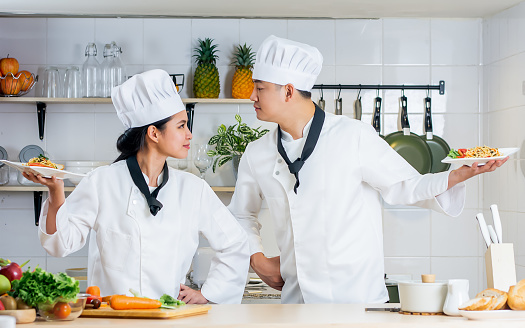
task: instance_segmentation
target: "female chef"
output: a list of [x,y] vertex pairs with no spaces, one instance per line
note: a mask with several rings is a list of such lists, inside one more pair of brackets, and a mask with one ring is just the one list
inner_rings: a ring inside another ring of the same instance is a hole
[[[388,204],[409,204],[431,208],[457,217],[463,209],[465,190],[464,181],[477,174],[492,171],[506,161],[492,161],[481,167],[473,166],[436,174],[421,175],[379,137],[370,125],[347,117],[324,112],[312,102],[310,91],[322,67],[322,55],[315,47],[272,36],[264,41],[257,52],[253,75],[255,88],[251,96],[258,119],[278,123],[276,130],[249,144],[240,162],[235,192],[229,208],[248,233],[252,268],[269,285],[282,291],[282,303],[377,303],[389,300],[384,281],[382,222],[380,194]],[[257,218],[263,198],[267,203],[275,225],[277,242],[281,252],[280,257],[268,258],[264,256],[260,235],[260,224]]]
[[[188,303],[240,303],[244,289],[249,262],[246,233],[204,180],[191,174],[169,168],[166,164],[166,157],[187,158],[192,136],[188,128],[185,108],[168,74],[161,70],[152,70],[133,77],[112,91],[112,100],[119,118],[128,130],[118,138],[117,147],[122,153],[113,164],[99,168],[88,174],[66,200],[62,180],[25,174],[26,178],[49,187],[49,197],[45,202],[41,213],[39,235],[42,245],[51,256],[63,257],[77,251],[85,245],[88,234],[92,230],[88,258],[88,284],[99,286],[103,295],[124,294],[132,287],[145,296],[158,299],[164,292]],[[207,280],[199,292],[183,285],[199,240],[199,233],[203,234],[216,252]]]

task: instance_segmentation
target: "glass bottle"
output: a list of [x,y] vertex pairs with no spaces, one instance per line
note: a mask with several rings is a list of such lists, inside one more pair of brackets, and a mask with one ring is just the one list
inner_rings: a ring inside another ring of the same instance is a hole
[[82,67],[82,91],[83,97],[100,97],[100,92],[101,68],[99,63],[96,58],[97,54],[97,51],[95,43],[89,43],[86,48],[85,55],[87,58]]
[[111,79],[110,77],[111,85],[111,89],[121,84],[126,81],[126,71],[125,66],[121,60],[120,55],[122,52],[121,47],[118,47],[114,40],[111,44],[111,48],[113,56],[113,60],[112,60],[110,65]]
[[112,63],[114,59],[113,55],[113,51],[110,44],[106,44],[104,48],[103,55],[104,58],[101,64],[101,97],[111,97],[111,88],[112,84],[111,77],[111,69]]

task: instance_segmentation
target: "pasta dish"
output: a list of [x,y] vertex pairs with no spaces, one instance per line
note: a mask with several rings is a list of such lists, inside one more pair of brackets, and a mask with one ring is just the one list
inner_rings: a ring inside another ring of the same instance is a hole
[[485,146],[478,146],[473,148],[463,149],[454,150],[454,149],[450,150],[448,157],[455,158],[488,158],[492,157],[503,156],[502,155],[497,148],[492,148]]
[[50,168],[59,169],[59,167],[55,164],[48,159],[50,158],[45,157],[45,156],[41,154],[37,157],[31,158],[26,165],[31,166],[49,167]]

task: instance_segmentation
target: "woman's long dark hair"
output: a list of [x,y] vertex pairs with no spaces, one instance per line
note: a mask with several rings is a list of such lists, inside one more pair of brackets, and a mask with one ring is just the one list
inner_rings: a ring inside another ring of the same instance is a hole
[[163,131],[165,128],[166,123],[170,121],[172,117],[169,117],[162,120],[140,127],[130,128],[123,133],[117,140],[117,148],[121,153],[118,157],[114,162],[117,162],[121,160],[124,160],[132,156],[137,154],[138,151],[144,147],[145,143],[145,139],[149,125],[155,126],[158,130]]

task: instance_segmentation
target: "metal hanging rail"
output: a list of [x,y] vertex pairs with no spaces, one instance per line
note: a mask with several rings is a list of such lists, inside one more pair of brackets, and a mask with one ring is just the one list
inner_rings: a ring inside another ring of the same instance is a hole
[[351,89],[360,90],[369,89],[373,90],[384,89],[414,90],[439,90],[439,95],[444,95],[445,91],[445,81],[441,80],[438,85],[366,85],[362,84],[354,85],[332,84],[326,84],[314,85],[312,89],[319,89],[323,90],[328,89],[333,89],[337,90],[344,89]]

